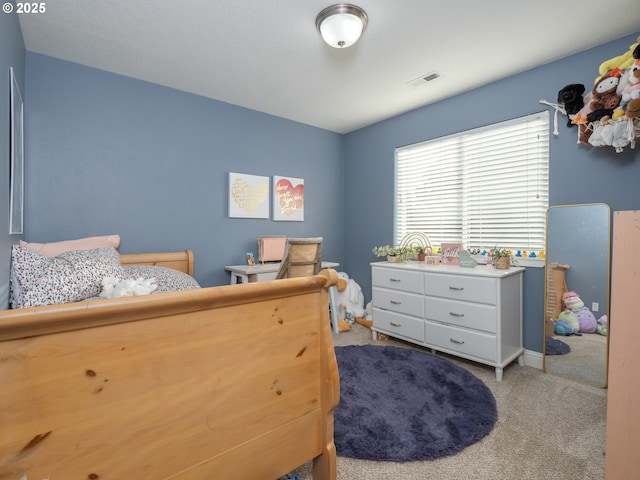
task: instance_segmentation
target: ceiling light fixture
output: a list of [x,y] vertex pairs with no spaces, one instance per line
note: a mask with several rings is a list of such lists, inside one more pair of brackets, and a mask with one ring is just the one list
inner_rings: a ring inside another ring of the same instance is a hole
[[366,12],[359,7],[351,4],[337,4],[326,8],[319,13],[316,19],[316,26],[326,43],[335,48],[345,48],[354,44],[359,38],[366,27],[368,22],[368,18]]

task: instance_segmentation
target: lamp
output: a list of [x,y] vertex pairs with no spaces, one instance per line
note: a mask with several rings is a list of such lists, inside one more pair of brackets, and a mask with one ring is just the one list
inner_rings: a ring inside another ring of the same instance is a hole
[[316,26],[326,43],[335,48],[345,48],[354,44],[359,38],[367,25],[368,19],[366,12],[359,7],[351,4],[337,4],[326,8],[319,13],[316,19]]

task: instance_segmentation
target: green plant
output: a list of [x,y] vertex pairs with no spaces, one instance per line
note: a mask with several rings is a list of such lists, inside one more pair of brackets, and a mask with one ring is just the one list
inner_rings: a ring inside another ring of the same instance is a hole
[[392,247],[388,245],[382,246],[377,246],[373,248],[373,252],[377,257],[394,256],[400,256],[406,253],[406,247]]
[[511,250],[504,248],[499,248],[496,246],[489,250],[489,253],[494,261],[500,258],[509,258],[512,265],[517,265],[517,261]]

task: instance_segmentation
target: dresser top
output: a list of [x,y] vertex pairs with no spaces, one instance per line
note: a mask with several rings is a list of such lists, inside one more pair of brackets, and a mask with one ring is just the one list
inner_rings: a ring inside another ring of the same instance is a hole
[[495,278],[501,278],[520,273],[524,271],[525,267],[512,266],[508,269],[497,269],[491,265],[490,266],[479,264],[472,268],[468,267],[462,267],[458,265],[445,265],[441,264],[435,265],[428,265],[424,263],[415,261],[411,261],[400,263],[395,263],[384,261],[380,262],[373,262],[369,265],[375,267],[406,270],[437,273],[472,276],[479,276]]

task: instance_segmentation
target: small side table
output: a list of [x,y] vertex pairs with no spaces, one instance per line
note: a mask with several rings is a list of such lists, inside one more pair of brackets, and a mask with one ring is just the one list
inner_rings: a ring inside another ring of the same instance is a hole
[[[275,279],[280,268],[280,262],[274,263],[257,264],[252,266],[246,265],[238,265],[224,266],[225,270],[230,272],[230,285],[273,280]],[[337,318],[338,317],[337,306],[334,305],[335,291],[336,285],[330,287],[329,292],[329,298],[330,316],[332,325],[334,332],[339,333]],[[322,261],[321,265],[323,269],[328,268],[336,268],[340,264],[336,262],[328,262]]]

